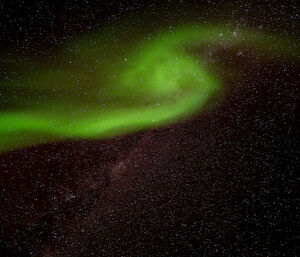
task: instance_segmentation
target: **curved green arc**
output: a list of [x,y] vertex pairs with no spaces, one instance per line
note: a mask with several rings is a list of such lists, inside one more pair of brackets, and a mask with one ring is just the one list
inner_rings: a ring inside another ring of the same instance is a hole
[[[62,113],[65,107],[55,106],[60,104],[59,100],[50,101],[46,104],[22,111],[5,111],[0,114],[0,152],[37,143],[47,142],[70,138],[105,138],[123,134],[137,130],[164,125],[178,120],[190,115],[204,106],[209,98],[219,90],[221,83],[201,65],[201,60],[186,53],[184,46],[188,45],[227,44],[231,45],[242,44],[258,47],[265,51],[277,52],[278,54],[290,57],[299,50],[297,44],[292,44],[278,36],[270,36],[254,31],[242,30],[236,31],[233,27],[209,26],[192,25],[179,28],[171,31],[158,33],[156,38],[140,45],[128,55],[128,62],[124,61],[124,55],[120,54],[119,59],[107,60],[104,66],[95,66],[95,70],[100,69],[107,78],[106,82],[109,86],[108,92],[104,98],[110,96],[117,101],[124,98],[125,105],[114,107],[113,103],[110,107],[97,109],[97,105],[91,105],[87,115],[77,115],[76,110],[73,114],[73,108],[79,110],[83,106],[78,96],[71,96],[65,105],[66,113]],[[67,88],[72,88],[76,80],[66,78],[61,71],[56,72],[62,75],[60,80],[67,84]],[[134,99],[146,99],[147,104],[136,106],[130,102]],[[90,99],[98,98],[97,90],[92,88],[89,94]],[[39,81],[49,73],[43,73],[32,77]],[[52,78],[50,87],[44,86],[48,90],[55,86]],[[35,83],[25,82],[32,88],[37,87]],[[78,75],[82,81],[87,81],[82,75]],[[90,55],[91,66],[93,59]],[[69,97],[67,92],[65,97]]]

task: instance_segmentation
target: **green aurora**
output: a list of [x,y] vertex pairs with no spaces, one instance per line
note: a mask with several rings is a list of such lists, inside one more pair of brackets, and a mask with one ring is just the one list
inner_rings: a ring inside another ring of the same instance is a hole
[[295,53],[299,53],[298,46],[290,39],[259,32],[254,30],[241,29],[237,30],[233,27],[212,25],[187,25],[180,27],[157,31],[151,36],[136,34],[126,35],[122,32],[105,30],[81,37],[65,43],[62,48],[46,58],[18,58],[7,54],[1,57],[1,64],[6,71],[0,82],[0,153],[10,150],[41,143],[80,138],[88,139],[109,138],[144,129],[166,125],[183,119],[203,110],[211,98],[222,91],[222,84],[214,73],[208,70],[204,56],[196,56],[188,51],[188,47],[220,47],[224,46],[245,48],[254,47],[270,55],[277,55],[296,59]]

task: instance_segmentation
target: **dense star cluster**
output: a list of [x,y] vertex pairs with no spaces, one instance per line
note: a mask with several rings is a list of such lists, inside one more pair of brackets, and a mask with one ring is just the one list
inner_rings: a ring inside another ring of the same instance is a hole
[[296,168],[299,162],[299,148],[297,144],[299,85],[299,10],[293,1],[279,5],[271,1],[251,2],[233,1],[152,1],[148,3],[137,1],[45,1],[39,3],[20,1],[1,1],[0,8],[1,45],[0,52],[0,257],[33,256],[42,257],[65,256],[80,257],[99,256],[297,256],[299,236],[299,210]]

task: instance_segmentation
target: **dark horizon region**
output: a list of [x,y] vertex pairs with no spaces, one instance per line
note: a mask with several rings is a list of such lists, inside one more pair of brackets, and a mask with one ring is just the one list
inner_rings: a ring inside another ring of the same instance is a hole
[[[78,140],[33,146],[0,155],[0,257],[33,256],[207,256],[297,256],[299,249],[299,202],[297,191],[299,178],[296,173],[299,162],[298,128],[299,112],[299,80],[300,62],[277,58],[267,58],[249,50],[240,58],[237,49],[223,49],[215,59],[224,67],[229,67],[234,71],[231,75],[224,72],[228,94],[215,110],[210,109],[187,120],[165,127],[143,131],[105,140]],[[97,2],[79,1],[43,1],[39,3],[12,2],[4,1],[1,5],[1,49],[27,55],[37,50],[47,56],[52,47],[59,47],[64,38],[76,36],[107,24],[115,19],[146,12],[151,9],[153,17],[164,12],[165,23],[183,22],[188,15],[184,10],[190,10],[193,17],[203,9],[202,20],[213,14],[212,20],[220,19],[220,24],[230,19],[240,25],[297,37],[299,10],[293,1],[278,6],[274,1],[262,1],[258,8],[256,2],[205,1],[201,2],[169,1],[163,4],[156,0],[150,4],[133,1],[102,1],[98,8]]]

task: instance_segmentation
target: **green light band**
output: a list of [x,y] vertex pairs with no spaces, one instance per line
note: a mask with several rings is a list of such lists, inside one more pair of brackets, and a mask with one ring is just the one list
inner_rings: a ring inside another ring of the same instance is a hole
[[107,138],[120,135],[139,130],[161,126],[175,122],[189,116],[202,109],[211,97],[217,93],[221,87],[221,83],[213,73],[207,70],[204,59],[188,52],[187,47],[229,46],[256,47],[267,53],[291,57],[298,52],[298,46],[283,38],[248,30],[241,30],[237,31],[231,27],[190,25],[170,30],[157,32],[155,36],[151,38],[131,35],[126,37],[126,41],[111,43],[103,37],[104,33],[96,33],[68,43],[59,51],[48,60],[38,61],[19,60],[10,56],[3,56],[2,63],[7,69],[7,77],[0,80],[2,108],[0,112],[0,152],[35,144],[75,138]]

